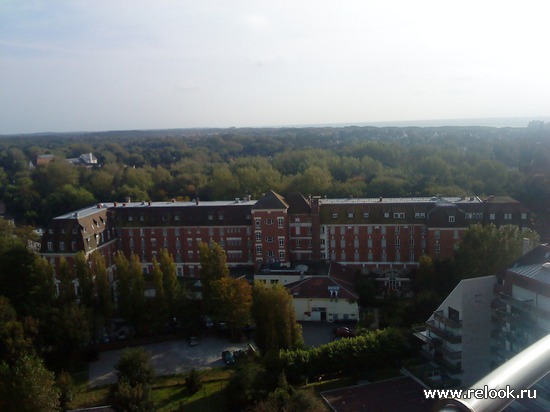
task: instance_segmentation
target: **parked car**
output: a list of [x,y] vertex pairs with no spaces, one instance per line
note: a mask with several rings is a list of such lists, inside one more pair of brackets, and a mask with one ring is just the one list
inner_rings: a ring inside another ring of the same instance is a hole
[[232,365],[235,363],[235,359],[231,352],[228,350],[226,350],[222,352],[222,358],[226,364],[227,365]]
[[192,336],[188,338],[188,342],[189,346],[193,347],[198,345],[198,340],[196,336]]
[[237,350],[233,351],[233,356],[235,360],[244,359],[246,359],[248,355],[247,354],[246,350],[242,349]]
[[346,327],[339,327],[334,329],[334,334],[338,337],[355,337],[356,335],[355,331]]

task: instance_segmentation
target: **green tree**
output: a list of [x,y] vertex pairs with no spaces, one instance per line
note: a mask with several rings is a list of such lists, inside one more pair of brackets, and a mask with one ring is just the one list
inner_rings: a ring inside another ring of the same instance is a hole
[[78,281],[80,293],[80,304],[91,309],[94,305],[94,280],[84,252],[81,251],[74,255],[75,276]]
[[200,263],[201,267],[200,272],[202,288],[202,295],[203,307],[207,315],[216,310],[215,305],[212,301],[212,286],[213,282],[229,275],[229,270],[226,261],[226,256],[225,252],[217,242],[211,242],[211,246],[204,242],[199,243]]
[[230,330],[233,339],[238,339],[241,330],[250,323],[251,319],[252,293],[252,289],[248,282],[244,279],[236,279],[226,276],[211,283],[211,293],[210,300],[215,312],[211,313],[216,320],[225,320]]
[[183,291],[178,281],[176,273],[176,266],[172,256],[167,249],[161,249],[159,253],[159,262],[162,273],[163,286],[168,312],[169,317],[173,318],[177,316],[179,311],[178,308],[182,299],[186,299],[183,295]]
[[25,355],[18,359],[11,365],[4,362],[0,362],[0,410],[8,412],[13,412],[58,411],[60,405],[59,398],[60,394],[55,384],[54,374],[46,369],[42,360],[35,356],[29,355]]
[[281,349],[288,349],[297,347],[303,344],[301,326],[296,322],[293,302],[292,297],[288,291],[278,283],[272,287],[267,287],[262,284],[258,283],[253,286],[252,303],[252,316],[256,326],[255,337],[255,341],[263,354],[266,354],[271,351],[277,352]]
[[499,227],[492,225],[483,226],[478,224],[472,226],[466,231],[455,255],[455,266],[460,278],[471,278],[496,274],[501,270],[507,267],[523,253],[523,238],[529,238],[534,245],[538,241],[538,236],[535,232],[529,231],[521,231],[517,226],[511,225],[506,225]]
[[115,366],[117,377],[119,381],[124,380],[132,386],[139,384],[146,385],[151,385],[156,376],[154,368],[151,362],[151,354],[144,349],[139,347],[124,350],[121,355]]
[[152,318],[151,320],[155,331],[161,332],[168,315],[168,308],[165,291],[164,290],[163,273],[155,257],[153,260],[153,265],[152,274],[155,291],[155,296],[151,303],[151,314]]
[[98,251],[94,251],[91,256],[91,273],[94,279],[95,295],[95,303],[94,308],[96,316],[100,319],[104,326],[107,326],[112,316],[112,296],[108,273],[103,255]]

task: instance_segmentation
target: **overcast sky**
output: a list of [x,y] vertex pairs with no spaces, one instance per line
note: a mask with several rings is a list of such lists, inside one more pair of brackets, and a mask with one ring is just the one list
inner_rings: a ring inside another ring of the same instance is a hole
[[364,0],[329,1],[317,0],[250,0],[108,0],[1,0],[0,5],[0,133],[203,127],[232,127],[374,122],[406,120],[535,116],[550,116],[550,63],[548,21],[550,6],[547,1],[467,0],[458,1]]

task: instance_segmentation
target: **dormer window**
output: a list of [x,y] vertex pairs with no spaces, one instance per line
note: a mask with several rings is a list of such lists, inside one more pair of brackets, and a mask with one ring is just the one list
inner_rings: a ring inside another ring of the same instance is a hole
[[333,219],[337,219],[338,217],[338,213],[332,213],[332,217]]

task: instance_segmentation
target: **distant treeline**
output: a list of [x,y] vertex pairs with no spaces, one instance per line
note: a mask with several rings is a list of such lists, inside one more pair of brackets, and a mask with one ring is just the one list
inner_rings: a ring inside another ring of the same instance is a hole
[[[270,188],[284,194],[296,191],[305,194],[326,195],[330,197],[384,197],[450,195],[509,195],[520,201],[537,214],[537,229],[543,238],[548,236],[543,228],[548,227],[550,203],[550,127],[534,123],[527,128],[455,127],[344,127],[212,129],[181,129],[142,131],[121,131],[90,133],[42,134],[0,137],[0,197],[6,205],[8,215],[24,223],[42,225],[54,216],[98,202],[120,200],[130,197],[134,200],[192,199],[198,197],[204,200],[231,199],[248,195],[257,198]],[[75,167],[63,160],[91,152],[97,157],[99,166],[91,169]],[[31,168],[29,163],[41,154],[53,154],[56,159],[46,166]]]

